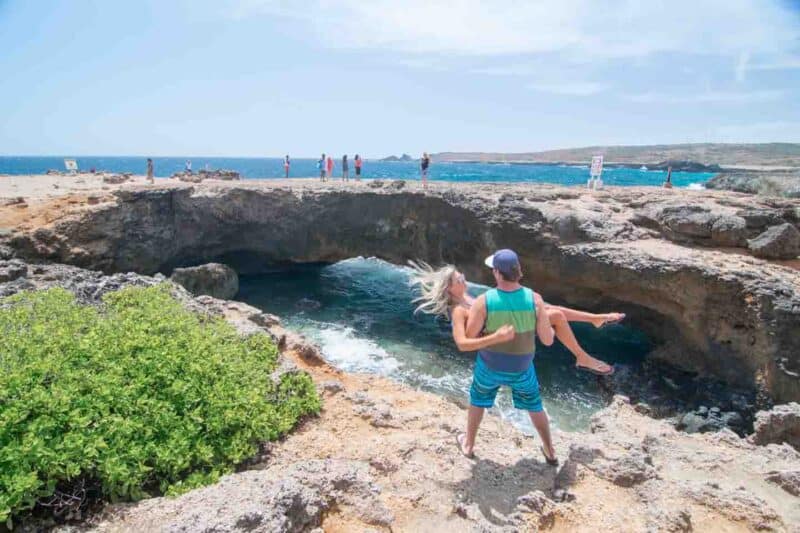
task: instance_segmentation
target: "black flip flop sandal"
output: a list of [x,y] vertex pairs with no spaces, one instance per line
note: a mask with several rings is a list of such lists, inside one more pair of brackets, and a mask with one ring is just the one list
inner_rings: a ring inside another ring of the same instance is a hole
[[542,453],[545,458],[547,464],[551,466],[556,467],[560,464],[557,458],[552,458],[548,457],[545,451],[543,446],[539,446]]
[[462,437],[466,438],[464,433],[460,433],[458,434],[457,434],[455,439],[458,450],[463,456],[469,459],[473,459],[475,458],[474,451],[469,454],[464,453],[462,445]]

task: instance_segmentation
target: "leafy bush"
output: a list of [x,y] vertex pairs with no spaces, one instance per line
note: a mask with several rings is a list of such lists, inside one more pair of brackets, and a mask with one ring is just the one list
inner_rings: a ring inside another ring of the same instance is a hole
[[277,362],[277,349],[266,334],[242,338],[224,320],[203,318],[187,310],[171,296],[168,285],[145,288],[130,288],[106,295],[102,309],[77,304],[70,292],[60,289],[22,293],[0,301],[0,524],[64,487],[88,480],[100,485],[103,496],[112,500],[143,498],[149,489],[174,494],[211,482],[257,452],[259,443],[281,437],[304,415],[318,411],[320,403],[310,378],[304,374],[285,374],[277,385],[269,376]]

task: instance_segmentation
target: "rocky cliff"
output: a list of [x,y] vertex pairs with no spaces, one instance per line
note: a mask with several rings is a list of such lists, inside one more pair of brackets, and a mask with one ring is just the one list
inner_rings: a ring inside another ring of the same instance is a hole
[[[761,386],[778,401],[800,400],[800,284],[796,259],[782,262],[754,257],[748,247],[778,226],[795,232],[800,218],[800,201],[755,198],[726,192],[667,191],[651,188],[613,188],[598,192],[544,185],[436,184],[425,195],[416,184],[363,182],[345,190],[341,184],[297,181],[179,184],[152,187],[122,186],[96,199],[93,206],[80,201],[45,217],[17,224],[5,240],[21,257],[62,262],[113,272],[169,273],[173,268],[218,260],[243,271],[259,270],[272,263],[333,261],[359,255],[376,256],[401,264],[410,258],[455,263],[477,281],[489,281],[481,259],[497,247],[512,247],[520,253],[527,282],[550,300],[593,309],[621,308],[660,344],[654,355],[684,369],[717,376],[737,385]],[[772,240],[766,247],[781,257],[797,257],[794,241]]]
[[[621,396],[593,417],[590,430],[584,433],[554,432],[554,443],[562,463],[557,468],[548,466],[538,451],[538,443],[495,416],[486,416],[480,429],[474,461],[461,456],[454,442],[467,416],[462,408],[436,395],[420,392],[379,377],[343,373],[325,363],[316,347],[282,327],[278,319],[245,304],[202,296],[195,298],[176,285],[175,295],[192,310],[225,317],[244,335],[264,330],[275,338],[282,350],[282,371],[300,369],[309,372],[323,397],[323,410],[285,440],[265,446],[264,453],[239,472],[223,477],[220,482],[174,498],[149,498],[137,503],[108,505],[79,525],[57,525],[56,531],[254,531],[258,532],[341,531],[456,531],[509,532],[548,529],[556,531],[797,531],[800,515],[800,453],[784,441],[796,442],[800,420],[800,406],[792,404],[761,414],[765,431],[745,440],[726,430],[711,434],[686,434],[641,414]],[[129,285],[148,285],[167,281],[163,276],[150,277],[129,273],[109,276],[65,265],[36,265],[14,260],[1,263],[8,279],[0,279],[0,297],[17,292],[59,286],[73,291],[83,303],[96,304],[104,293]],[[23,523],[22,531],[39,531],[53,523]]]

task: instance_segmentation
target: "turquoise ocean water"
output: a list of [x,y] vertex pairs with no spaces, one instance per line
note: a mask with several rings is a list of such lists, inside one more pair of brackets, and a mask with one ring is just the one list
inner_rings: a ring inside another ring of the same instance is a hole
[[[589,172],[588,164],[584,167],[548,165],[467,163],[433,163],[429,176],[433,180],[470,182],[543,182],[567,185],[586,184]],[[185,161],[190,158],[194,172],[207,166],[212,169],[228,169],[238,171],[244,178],[279,178],[284,176],[282,158],[222,158],[188,157],[157,157],[153,159],[156,177],[167,177],[184,169]],[[1,156],[0,161],[0,174],[41,174],[50,169],[64,170],[63,156],[37,157]],[[146,170],[146,157],[117,157],[99,156],[95,157],[76,157],[79,169],[144,174]],[[666,172],[621,168],[606,168],[603,173],[604,182],[609,185],[660,185],[666,177]],[[367,160],[364,164],[364,178],[419,179],[419,167],[417,162],[386,162]],[[673,184],[679,187],[699,187],[714,175],[710,173],[673,172]],[[318,175],[315,159],[294,159],[291,168],[291,177],[312,177]],[[337,156],[334,177],[341,176],[341,158]],[[350,172],[352,177],[354,170],[351,161]]]
[[[459,353],[453,343],[448,323],[423,314],[415,314],[412,302],[415,295],[408,285],[409,270],[376,259],[355,258],[330,265],[306,265],[254,276],[241,276],[239,299],[281,317],[290,328],[301,332],[318,343],[326,359],[344,370],[382,375],[449,398],[463,404],[467,401],[475,353]],[[557,342],[551,347],[538,346],[535,363],[546,408],[556,426],[568,430],[586,428],[591,415],[604,405],[598,377],[574,369],[574,357]],[[644,333],[623,325],[616,325],[598,329],[589,324],[574,324],[574,330],[579,341],[590,353],[611,363],[638,365],[652,347]],[[501,390],[495,412],[511,421],[527,432],[534,431],[526,414],[512,408],[510,394]],[[476,295],[486,290],[486,286],[472,285],[469,290]]]

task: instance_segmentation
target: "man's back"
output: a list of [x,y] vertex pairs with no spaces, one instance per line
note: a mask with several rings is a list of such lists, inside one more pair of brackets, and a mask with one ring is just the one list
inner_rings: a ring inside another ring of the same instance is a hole
[[515,337],[511,340],[480,351],[479,355],[487,365],[494,370],[506,372],[520,372],[526,370],[532,362],[535,352],[536,316],[536,308],[534,292],[524,286],[512,291],[507,291],[496,288],[490,290],[485,294],[486,318],[484,328],[486,334],[492,334],[505,324],[513,325],[515,330]]

